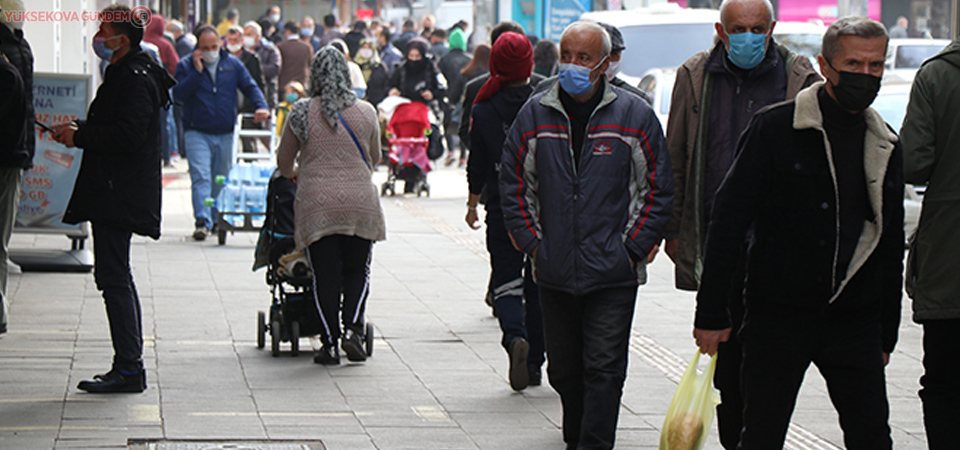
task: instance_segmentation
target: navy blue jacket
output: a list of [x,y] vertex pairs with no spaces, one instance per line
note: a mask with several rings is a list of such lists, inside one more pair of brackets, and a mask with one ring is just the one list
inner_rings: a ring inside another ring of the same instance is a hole
[[474,106],[471,119],[475,125],[470,132],[471,143],[467,171],[469,190],[470,194],[479,195],[486,188],[487,196],[485,206],[487,212],[500,214],[501,208],[498,182],[502,150],[506,135],[518,112],[534,89],[528,83],[527,85],[503,88],[491,98]]
[[268,109],[264,96],[242,62],[221,47],[215,87],[208,70],[198,71],[193,65],[192,54],[183,57],[177,67],[176,73],[177,85],[173,89],[175,100],[183,105],[183,125],[186,130],[194,130],[209,134],[227,134],[233,132],[237,117],[237,89],[239,88],[256,109]]
[[543,93],[534,95],[520,110],[507,136],[501,161],[500,178],[501,201],[506,227],[521,250],[532,256],[535,276],[539,285],[577,295],[582,295],[604,288],[635,286],[646,282],[645,257],[661,238],[663,229],[670,217],[673,197],[672,169],[660,123],[653,111],[641,98],[602,81],[603,97],[589,119],[578,166],[574,164],[570,120],[559,99],[560,84],[556,83]]

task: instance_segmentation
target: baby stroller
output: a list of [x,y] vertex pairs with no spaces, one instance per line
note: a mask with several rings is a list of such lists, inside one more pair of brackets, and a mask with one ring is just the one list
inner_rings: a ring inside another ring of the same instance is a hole
[[381,186],[381,195],[385,197],[389,191],[391,196],[396,194],[396,180],[404,180],[404,193],[416,193],[418,197],[425,193],[429,197],[430,187],[426,180],[426,176],[433,168],[432,163],[428,155],[428,149],[430,145],[430,136],[433,131],[429,118],[429,110],[427,106],[418,102],[408,102],[396,106],[387,126],[387,132],[389,139],[389,172],[387,180]]
[[[280,342],[289,342],[291,356],[299,355],[299,338],[321,334],[321,322],[312,289],[313,279],[306,259],[302,252],[295,252],[294,233],[295,228],[294,203],[297,188],[293,182],[281,176],[278,168],[270,177],[267,194],[267,215],[257,245],[253,271],[267,266],[266,282],[270,287],[272,300],[269,312],[269,323],[265,311],[258,311],[257,326],[257,348],[265,348],[267,332],[271,337],[271,355],[277,357],[280,353]],[[365,331],[365,350],[368,356],[372,356],[374,331],[371,323],[367,321]]]

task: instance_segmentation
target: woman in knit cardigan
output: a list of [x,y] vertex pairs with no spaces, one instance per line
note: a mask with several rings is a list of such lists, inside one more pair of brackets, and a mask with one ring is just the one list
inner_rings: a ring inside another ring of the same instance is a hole
[[326,46],[314,56],[311,66],[309,98],[298,101],[293,107],[285,123],[278,149],[278,166],[283,176],[294,181],[298,187],[294,208],[296,219],[295,239],[297,248],[305,250],[314,278],[313,292],[320,314],[322,347],[313,360],[320,364],[339,364],[338,344],[341,340],[341,321],[343,326],[342,348],[350,361],[364,361],[364,311],[369,292],[369,276],[373,242],[385,239],[385,223],[376,186],[371,182],[372,166],[380,157],[380,134],[376,111],[369,103],[358,101],[351,84],[347,61],[341,52]]

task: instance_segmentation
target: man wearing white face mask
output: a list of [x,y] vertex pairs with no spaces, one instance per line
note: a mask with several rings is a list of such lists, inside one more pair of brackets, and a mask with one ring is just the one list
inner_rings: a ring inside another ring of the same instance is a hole
[[527,101],[516,116],[506,138],[499,173],[501,200],[505,226],[515,246],[531,258],[542,308],[550,385],[560,394],[563,410],[563,438],[568,449],[613,449],[623,384],[626,376],[628,345],[638,286],[646,282],[646,265],[656,253],[664,225],[669,221],[673,190],[670,163],[662,130],[653,110],[638,97],[611,85],[606,75],[611,44],[608,33],[595,22],[576,21],[565,30],[560,41],[560,81]]
[[[262,93],[264,92],[264,83],[260,59],[256,53],[244,47],[244,37],[243,30],[238,26],[231,26],[228,30],[225,47],[230,54],[239,59],[255,82]],[[238,102],[239,112],[244,113],[251,113],[255,111],[254,105],[238,91]]]
[[262,93],[242,62],[220,46],[220,40],[215,28],[205,24],[196,30],[198,45],[192,56],[183,58],[177,66],[176,75],[178,84],[174,89],[174,95],[178,103],[183,103],[184,140],[190,168],[192,199],[195,221],[194,239],[200,241],[205,239],[214,224],[215,213],[208,204],[219,192],[221,185],[212,182],[219,175],[226,176],[232,165],[233,131],[237,116],[238,88],[254,106],[256,124],[270,118],[270,112]]
[[260,60],[261,68],[264,81],[264,87],[263,91],[268,107],[272,110],[277,106],[278,100],[278,78],[281,68],[281,55],[276,45],[262,36],[262,27],[256,22],[250,21],[244,24],[243,33],[243,46],[248,50],[256,53]]
[[[772,32],[775,25],[771,4],[766,0],[727,0],[721,4],[720,22],[715,25],[719,40],[711,51],[700,51],[678,68],[669,117],[667,140],[673,164],[676,201],[671,220],[667,227],[665,252],[676,265],[675,287],[685,290],[698,290],[699,280],[695,268],[699,263],[715,192],[731,164],[738,138],[756,111],[768,105],[795,97],[800,90],[820,79],[806,58],[773,41]],[[739,381],[740,341],[734,336],[720,347],[714,384],[720,389],[723,402],[717,409],[720,441],[727,450],[735,449],[739,440],[742,406]],[[743,314],[741,295],[743,276],[729,291],[734,330],[738,328]]]

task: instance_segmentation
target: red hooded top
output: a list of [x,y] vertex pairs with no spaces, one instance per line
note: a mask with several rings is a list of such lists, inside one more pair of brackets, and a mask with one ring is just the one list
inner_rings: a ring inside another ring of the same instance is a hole
[[165,27],[165,20],[160,14],[153,14],[150,21],[145,30],[143,40],[148,43],[154,44],[158,47],[161,60],[169,73],[174,76],[179,61],[179,57],[173,45],[163,34]]

